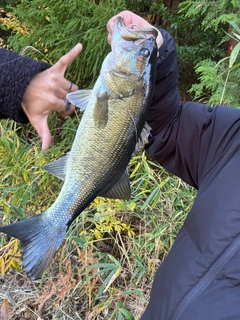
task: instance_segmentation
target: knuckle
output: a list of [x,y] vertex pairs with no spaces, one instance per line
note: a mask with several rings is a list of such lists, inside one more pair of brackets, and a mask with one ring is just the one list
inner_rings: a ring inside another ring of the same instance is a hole
[[55,107],[57,104],[57,100],[55,96],[53,95],[51,95],[48,100],[49,104],[51,108],[51,109],[55,109]]
[[58,61],[58,63],[60,67],[64,67],[66,64],[66,59],[65,55],[61,57]]
[[51,73],[50,71],[46,79],[45,84],[48,91],[53,91],[55,89],[57,80],[58,78],[55,72],[53,70]]

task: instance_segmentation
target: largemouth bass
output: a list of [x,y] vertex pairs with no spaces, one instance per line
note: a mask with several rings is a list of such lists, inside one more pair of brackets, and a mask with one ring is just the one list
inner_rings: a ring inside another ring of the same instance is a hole
[[157,51],[156,41],[157,30],[153,28],[128,28],[124,23],[121,17],[118,17],[114,25],[112,37],[112,51],[105,57],[100,74],[92,90],[81,90],[68,94],[67,100],[85,110],[77,131],[70,153],[63,157],[47,165],[46,169],[60,178],[64,179],[64,184],[55,202],[45,212],[0,228],[0,232],[8,234],[20,240],[23,266],[29,276],[33,279],[39,278],[50,263],[59,248],[70,225],[77,216],[98,196],[111,198],[130,199],[130,187],[127,167],[144,128],[145,119],[151,102],[155,78]]

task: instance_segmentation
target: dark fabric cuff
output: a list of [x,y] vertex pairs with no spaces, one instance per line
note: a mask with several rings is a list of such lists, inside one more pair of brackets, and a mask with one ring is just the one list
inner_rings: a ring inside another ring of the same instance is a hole
[[23,123],[27,123],[28,119],[23,110],[21,104],[26,88],[29,84],[32,78],[38,73],[45,70],[51,66],[46,63],[39,61],[34,60],[28,57],[20,56],[16,53],[5,49],[0,49],[0,114],[0,118],[9,118],[17,122]]

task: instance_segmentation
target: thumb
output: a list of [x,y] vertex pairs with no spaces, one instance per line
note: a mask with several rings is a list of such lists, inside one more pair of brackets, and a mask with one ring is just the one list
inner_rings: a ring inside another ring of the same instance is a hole
[[112,36],[109,32],[108,37],[108,42],[110,46],[112,41]]
[[49,128],[47,127],[43,133],[41,137],[42,143],[42,150],[44,151],[48,149],[49,149],[51,141],[51,136]]

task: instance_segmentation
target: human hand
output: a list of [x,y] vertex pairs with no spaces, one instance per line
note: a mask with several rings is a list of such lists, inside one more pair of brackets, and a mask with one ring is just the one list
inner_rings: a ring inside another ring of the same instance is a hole
[[57,111],[63,116],[69,115],[76,107],[71,105],[69,109],[65,99],[68,92],[72,92],[78,89],[77,85],[73,84],[64,78],[64,75],[68,65],[79,55],[82,50],[82,44],[77,44],[76,46],[58,60],[57,63],[50,68],[35,75],[30,82],[25,91],[22,102],[22,107],[30,122],[37,132],[42,141],[42,150],[46,150],[49,148],[51,140],[51,136],[48,124],[48,116],[51,111]]
[[156,41],[158,48],[160,48],[163,42],[163,39],[161,34],[160,31],[153,26],[144,19],[139,16],[135,14],[130,11],[125,10],[114,16],[108,21],[107,25],[107,29],[109,33],[108,36],[108,43],[111,44],[112,40],[112,32],[114,23],[119,15],[120,16],[121,16],[124,22],[127,27],[136,26],[140,27],[141,28],[150,28],[148,27],[155,28],[158,32],[158,36],[156,40]]

